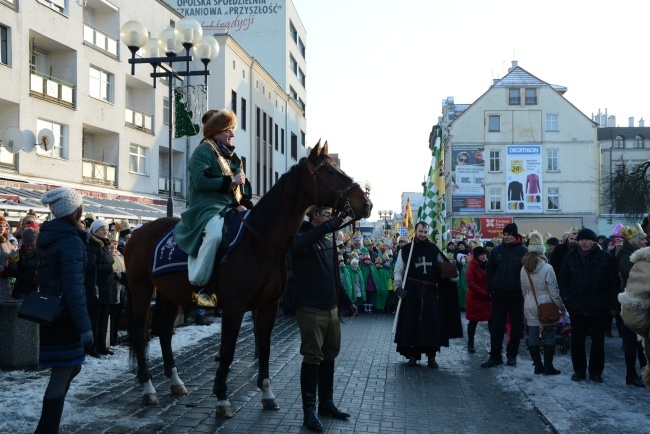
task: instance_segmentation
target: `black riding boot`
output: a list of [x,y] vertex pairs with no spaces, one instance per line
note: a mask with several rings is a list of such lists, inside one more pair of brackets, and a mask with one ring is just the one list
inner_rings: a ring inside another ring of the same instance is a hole
[[471,353],[475,353],[475,344],[474,342],[475,334],[477,326],[477,322],[471,321],[468,324],[467,328],[468,338],[468,352]]
[[555,350],[555,345],[544,345],[544,364],[545,366],[544,371],[544,375],[557,375],[561,373],[561,371],[554,368],[553,363],[554,354]]
[[538,345],[532,345],[528,347],[528,348],[535,367],[533,372],[536,374],[540,374],[544,373],[545,368],[542,362],[540,353],[540,349]]
[[60,422],[64,405],[65,396],[61,396],[53,399],[43,399],[43,404],[41,418],[34,434],[58,434]]
[[333,401],[334,362],[334,360],[329,360],[327,361],[322,361],[319,367],[318,394],[319,398],[318,410],[318,414],[324,416],[329,416],[338,419],[347,419],[351,414],[339,410],[335,405]]
[[322,431],[323,427],[316,414],[316,392],[318,384],[319,370],[319,366],[315,364],[303,363],[301,367],[301,389],[303,405],[304,419],[304,425],[310,430],[318,432]]

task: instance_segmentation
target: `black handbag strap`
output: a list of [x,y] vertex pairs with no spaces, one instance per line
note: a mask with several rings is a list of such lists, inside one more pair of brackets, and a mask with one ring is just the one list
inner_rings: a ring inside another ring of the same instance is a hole
[[527,271],[526,271],[531,287],[534,298],[537,306],[539,306],[539,303],[537,299],[536,294],[535,288],[533,283],[529,272]]

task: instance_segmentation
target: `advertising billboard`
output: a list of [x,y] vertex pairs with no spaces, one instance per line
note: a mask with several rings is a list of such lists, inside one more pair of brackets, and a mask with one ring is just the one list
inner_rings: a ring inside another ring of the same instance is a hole
[[543,212],[542,191],[542,149],[541,145],[508,145],[506,148],[506,182],[507,186],[506,213],[539,213]]
[[452,221],[452,239],[456,240],[464,238],[470,240],[478,238],[485,239],[502,238],[503,229],[506,225],[513,222],[513,217],[482,217],[478,218],[462,217],[455,217],[451,219]]
[[451,150],[452,158],[452,212],[485,212],[485,201],[484,180],[485,174],[484,145],[454,145]]

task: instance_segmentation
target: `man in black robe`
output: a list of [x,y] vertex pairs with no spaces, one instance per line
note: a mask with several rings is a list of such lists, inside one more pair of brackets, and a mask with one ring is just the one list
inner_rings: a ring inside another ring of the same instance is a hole
[[408,359],[408,366],[416,366],[422,354],[428,355],[428,366],[433,369],[438,367],[435,357],[441,346],[449,346],[449,339],[463,337],[462,327],[455,279],[441,277],[441,264],[449,262],[436,245],[428,239],[429,226],[424,222],[418,222],[415,227],[415,237],[413,242],[407,244],[401,249],[395,266],[394,279],[394,293],[402,299],[399,313],[394,341],[397,345],[397,351]]

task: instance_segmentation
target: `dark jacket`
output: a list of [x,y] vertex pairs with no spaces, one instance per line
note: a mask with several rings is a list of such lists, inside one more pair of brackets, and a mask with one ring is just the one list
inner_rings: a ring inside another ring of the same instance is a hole
[[[105,305],[118,303],[117,294],[117,286],[113,274],[113,267],[114,259],[109,249],[109,241],[106,239],[100,239],[91,234],[86,248],[88,258],[85,273],[85,278],[86,296],[89,304],[98,304]],[[94,290],[96,285],[99,291]]]
[[294,295],[295,307],[310,307],[322,309],[333,309],[339,303],[351,310],[352,303],[342,287],[337,298],[336,287],[336,280],[339,276],[335,271],[333,259],[333,242],[325,235],[333,231],[327,222],[315,227],[310,222],[304,222],[293,241],[291,261],[295,278],[294,283],[295,291]]
[[631,269],[634,264],[630,261],[630,257],[638,248],[629,243],[629,241],[625,240],[622,246],[616,251],[615,256],[618,270],[622,280],[622,284],[621,291],[623,290],[626,284]]
[[614,258],[608,253],[601,250],[598,246],[594,245],[585,258],[580,255],[579,247],[571,250],[566,254],[558,279],[560,294],[569,313],[588,316],[609,315],[611,309],[618,309],[617,295],[620,287],[620,280]]
[[86,257],[85,242],[86,232],[58,219],[46,222],[41,226],[37,242],[40,262],[38,275],[40,291],[52,295],[63,295],[64,304],[80,334],[91,329],[86,303],[84,284],[84,271],[86,267]]
[[10,276],[16,278],[13,289],[14,294],[20,293],[26,295],[29,293],[38,289],[38,273],[39,261],[38,252],[34,250],[34,254],[31,257],[27,258],[21,249],[19,252],[19,257],[18,262],[14,263],[10,262],[9,267]]
[[486,268],[486,272],[488,289],[491,294],[506,295],[515,295],[522,296],[520,277],[520,271],[522,267],[522,261],[528,250],[522,243],[522,239],[519,235],[513,244],[501,244],[495,247],[489,254]]

